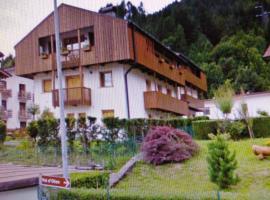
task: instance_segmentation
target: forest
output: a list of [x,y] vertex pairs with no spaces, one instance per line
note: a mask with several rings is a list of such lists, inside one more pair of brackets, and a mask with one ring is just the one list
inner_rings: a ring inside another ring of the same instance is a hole
[[124,18],[130,20],[146,30],[169,48],[174,51],[183,53],[191,59],[197,64],[206,72],[208,81],[208,98],[213,97],[213,91],[226,80],[230,80],[235,90],[239,93],[242,89],[246,92],[256,92],[265,91],[270,89],[270,71],[269,64],[262,56],[270,40],[270,24],[267,14],[261,15],[265,11],[270,11],[270,0],[259,1],[251,0],[180,0],[168,5],[161,10],[152,14],[147,14],[142,3],[137,7],[130,2],[124,1],[117,6],[117,17]]

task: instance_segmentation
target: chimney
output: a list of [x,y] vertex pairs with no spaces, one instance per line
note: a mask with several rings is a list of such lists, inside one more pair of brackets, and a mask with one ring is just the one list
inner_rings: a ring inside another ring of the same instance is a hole
[[114,17],[116,17],[116,7],[112,5],[114,4],[107,4],[106,7],[104,7],[100,8],[99,13],[107,15]]

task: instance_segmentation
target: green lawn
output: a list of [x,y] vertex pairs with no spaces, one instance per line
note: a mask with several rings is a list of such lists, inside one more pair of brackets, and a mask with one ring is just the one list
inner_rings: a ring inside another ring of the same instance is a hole
[[[129,175],[116,186],[115,190],[123,190],[130,193],[151,194],[165,194],[185,196],[188,199],[216,199],[217,186],[209,181],[206,158],[207,154],[207,145],[208,141],[197,141],[200,146],[200,153],[190,160],[181,164],[168,164],[157,167],[143,163],[138,163]],[[252,144],[266,144],[264,143],[270,139],[257,139],[253,140],[244,140],[237,142],[230,142],[230,149],[236,151],[236,156],[238,163],[238,167],[237,172],[241,180],[237,185],[227,190],[221,192],[221,199],[253,199],[255,200],[270,199],[270,158],[262,161],[258,160],[253,154],[251,148]]]

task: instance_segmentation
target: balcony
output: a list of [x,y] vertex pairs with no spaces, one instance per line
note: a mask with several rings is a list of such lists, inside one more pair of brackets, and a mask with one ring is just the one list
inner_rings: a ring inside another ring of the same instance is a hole
[[204,91],[207,91],[207,82],[206,77],[204,73],[200,72],[200,77],[197,76],[190,71],[184,68],[181,68],[180,71],[184,77],[185,81],[186,81],[199,88]]
[[[80,61],[79,50],[63,50],[61,53],[60,58],[61,64],[62,62],[62,67],[65,68],[70,68],[74,67],[79,66]],[[56,54],[53,54],[53,65],[56,69]]]
[[7,110],[3,107],[0,107],[0,119],[2,120],[6,120],[12,117],[12,111],[11,110]]
[[1,91],[6,90],[6,82],[2,80],[0,80],[0,92],[3,92]]
[[19,121],[26,121],[31,119],[31,114],[24,110],[20,110],[18,114],[18,117]]
[[[91,90],[90,88],[80,87],[77,87],[73,88],[64,88],[63,90],[64,102],[65,106],[83,106],[81,105],[90,106],[91,104]],[[59,106],[59,90],[54,90],[52,91],[53,97],[53,105],[54,107]]]
[[198,99],[195,98],[186,94],[185,94],[183,96],[182,94],[183,101],[184,99],[187,103],[188,101],[188,106],[193,109],[200,111],[204,106],[204,104],[202,100]]
[[26,102],[27,100],[31,100],[32,98],[32,96],[30,92],[20,91],[18,93],[18,100],[21,102]]
[[145,108],[148,109],[153,109],[160,110],[168,112],[171,112],[180,115],[188,115],[189,112],[187,103],[181,100],[175,98],[171,96],[164,94],[160,92],[154,91],[147,91],[149,92],[144,92],[144,100]]
[[3,101],[4,100],[5,100],[11,97],[12,95],[12,91],[9,89],[5,89],[1,91]]

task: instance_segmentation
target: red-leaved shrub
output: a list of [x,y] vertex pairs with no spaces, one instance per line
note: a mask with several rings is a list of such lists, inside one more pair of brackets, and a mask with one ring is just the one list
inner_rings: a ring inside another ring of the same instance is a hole
[[191,136],[183,131],[179,130],[166,126],[158,126],[150,129],[143,142],[141,149],[143,156],[145,161],[151,163],[155,165],[159,165],[164,163],[179,162],[186,160],[193,156],[198,150],[198,145],[192,140]]

